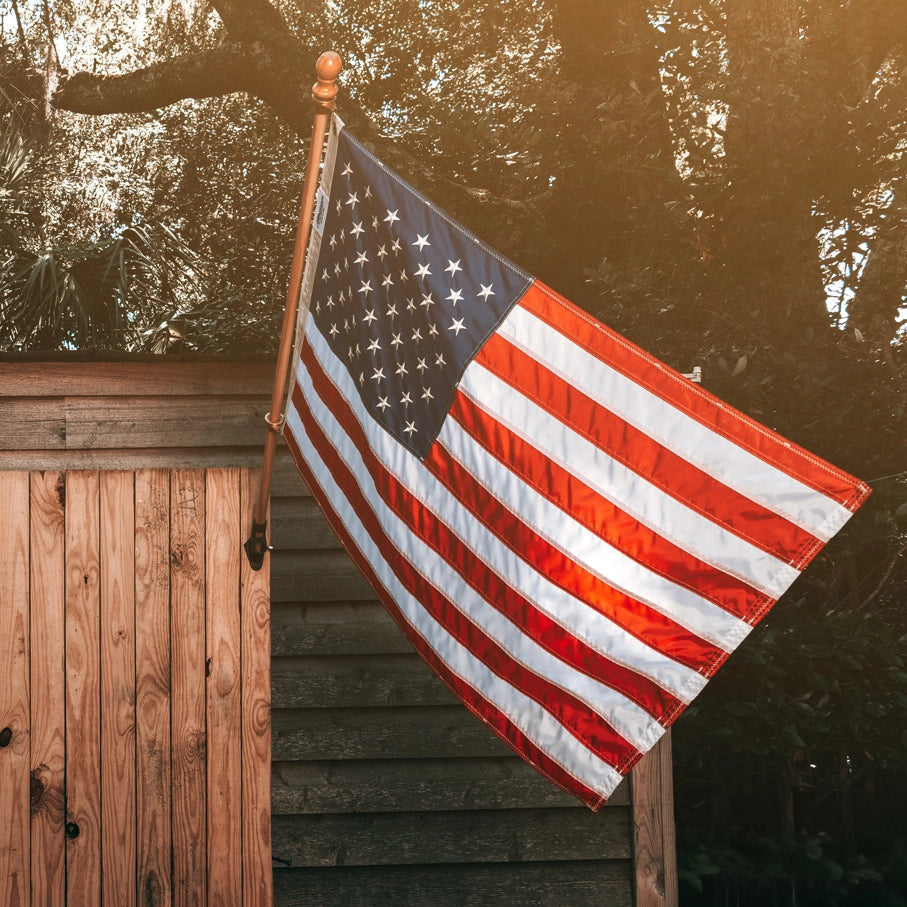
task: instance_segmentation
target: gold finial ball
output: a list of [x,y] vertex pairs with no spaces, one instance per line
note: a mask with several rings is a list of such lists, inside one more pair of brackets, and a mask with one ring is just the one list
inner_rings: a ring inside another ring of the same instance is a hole
[[328,51],[321,54],[316,63],[316,74],[319,80],[323,82],[332,82],[336,80],[342,68],[342,62],[340,56],[336,52]]

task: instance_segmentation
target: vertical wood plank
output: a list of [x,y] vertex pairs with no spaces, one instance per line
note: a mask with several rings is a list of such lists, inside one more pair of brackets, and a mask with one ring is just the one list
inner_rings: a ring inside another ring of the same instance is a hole
[[31,861],[32,903],[36,905],[62,905],[65,899],[64,776],[65,748],[65,660],[64,636],[65,616],[64,505],[65,485],[62,472],[32,472],[30,479],[31,611],[31,716],[32,738],[31,771]]
[[30,887],[29,775],[30,750],[29,699],[29,480],[26,472],[0,472],[0,568],[4,580],[0,584],[0,730],[0,903],[17,907],[28,903]]
[[[271,744],[270,701],[270,610],[269,583],[270,557],[266,556],[262,570],[253,571],[244,552],[241,556],[242,768],[243,887],[245,907],[268,907],[273,901],[270,802]],[[247,538],[250,532],[261,471],[244,469],[241,478],[242,539]]]
[[240,526],[239,471],[235,469],[210,469],[206,475],[206,597],[207,620],[208,834],[208,903],[217,907],[230,907],[241,902],[242,893],[241,804],[241,702],[239,589],[240,577]]
[[170,648],[169,531],[169,472],[156,470],[138,470],[135,475],[135,603],[136,625],[136,824],[137,890],[139,904],[155,907],[169,903],[172,895],[171,881]]
[[631,775],[631,783],[634,824],[635,907],[678,907],[678,885],[674,815],[671,738],[669,730],[635,767]]
[[72,903],[99,903],[101,898],[100,728],[99,593],[99,477],[97,472],[75,471],[66,474],[65,542],[66,580],[65,600],[66,696],[66,747],[67,899]]
[[206,807],[205,582],[205,478],[203,470],[176,470],[171,473],[171,520],[170,553],[172,677],[172,796],[173,872],[174,904],[195,907],[203,907],[207,900],[206,883]]
[[102,883],[104,903],[130,907],[136,903],[135,780],[135,558],[134,535],[134,475],[130,472],[104,472],[100,474],[101,658],[101,737]]

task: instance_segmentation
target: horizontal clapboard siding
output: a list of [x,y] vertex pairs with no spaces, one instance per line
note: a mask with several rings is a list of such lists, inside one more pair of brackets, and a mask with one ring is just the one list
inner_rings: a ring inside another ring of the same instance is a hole
[[[660,905],[671,903],[672,879],[670,811],[670,764],[647,757],[633,774],[644,783],[623,784],[600,814],[592,814],[524,764],[457,701],[414,652],[339,545],[281,445],[276,459],[271,501],[272,783],[274,882],[276,904],[557,904]],[[259,466],[274,366],[262,361],[166,362],[34,362],[0,360],[0,469],[22,469]]]

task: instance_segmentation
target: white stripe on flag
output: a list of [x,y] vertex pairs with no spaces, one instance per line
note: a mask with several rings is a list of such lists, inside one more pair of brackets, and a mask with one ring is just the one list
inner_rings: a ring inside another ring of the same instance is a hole
[[[799,574],[796,569],[753,545],[679,501],[642,477],[566,425],[477,362],[473,362],[464,373],[459,389],[479,407],[621,509],[655,532],[697,558],[775,598],[779,597]],[[548,441],[564,435],[568,436],[565,442],[556,446]],[[562,454],[569,450],[569,462]]]
[[[443,426],[438,439],[455,459],[483,486],[488,494],[506,502],[510,509],[551,544],[606,583],[635,599],[646,603],[696,634],[718,646],[737,645],[750,629],[748,625],[716,604],[652,571],[609,544],[538,493],[461,429],[453,419],[447,419]],[[561,432],[567,429],[559,422]]]
[[537,702],[517,690],[493,672],[435,621],[399,581],[340,489],[332,480],[330,473],[306,433],[295,410],[291,410],[287,420],[288,427],[312,470],[318,477],[322,490],[362,554],[370,564],[408,622],[453,673],[485,698],[530,740],[568,773],[604,797],[608,796],[621,781],[622,776],[573,737],[556,718]]
[[[605,719],[622,737],[642,752],[650,748],[663,733],[663,728],[642,708],[621,694],[560,660],[526,636],[503,614],[485,601],[452,566],[414,534],[381,498],[369,470],[340,424],[318,395],[304,366],[299,369],[297,381],[321,429],[352,472],[360,489],[388,535],[406,560],[475,624],[483,629],[502,649],[537,675],[572,693]],[[426,484],[436,481],[415,458],[409,455],[414,465],[411,472],[422,472]],[[415,617],[411,621],[417,627],[421,625]],[[386,432],[376,426],[377,430],[387,438]]]
[[530,312],[517,305],[500,326],[499,333],[591,398],[666,447],[728,486],[796,524],[825,542],[853,515],[850,510],[720,435],[593,356]]
[[306,331],[306,339],[328,376],[349,403],[369,440],[369,444],[391,474],[457,535],[482,560],[493,565],[495,573],[514,589],[567,631],[616,663],[636,671],[685,702],[691,701],[705,686],[706,678],[646,644],[536,571],[528,569],[525,562],[457,502],[441,484],[369,417],[343,364],[334,357],[318,329],[310,321]]

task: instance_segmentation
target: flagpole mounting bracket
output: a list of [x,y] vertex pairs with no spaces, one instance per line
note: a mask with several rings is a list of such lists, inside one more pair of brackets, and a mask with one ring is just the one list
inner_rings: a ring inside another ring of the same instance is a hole
[[270,430],[279,434],[281,431],[283,423],[283,415],[277,420],[272,419],[270,411],[264,416],[264,420]]
[[251,532],[250,536],[244,544],[244,548],[246,552],[251,568],[256,571],[262,568],[265,554],[272,549],[267,540],[267,522],[258,523],[253,520]]

